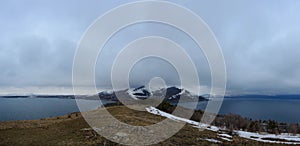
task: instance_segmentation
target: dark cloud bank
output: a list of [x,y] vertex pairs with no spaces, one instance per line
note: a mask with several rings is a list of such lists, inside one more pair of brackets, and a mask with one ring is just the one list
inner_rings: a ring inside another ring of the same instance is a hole
[[[194,11],[204,19],[215,33],[223,50],[226,63],[228,79],[227,88],[228,93],[234,93],[241,94],[245,93],[268,94],[300,94],[300,60],[298,56],[300,52],[300,1],[295,0],[263,1],[239,1],[232,0],[227,2],[213,1],[173,1]],[[36,1],[2,1],[0,5],[0,77],[0,85],[2,89],[13,87],[23,88],[30,87],[72,87],[72,64],[77,44],[85,30],[95,19],[106,11],[122,3],[119,2],[103,1],[50,1],[46,2]],[[98,60],[96,68],[96,77],[99,88],[110,87],[110,71],[113,59],[121,48],[131,41],[142,36],[153,35],[162,35],[177,42],[187,49],[197,67],[202,86],[210,86],[210,71],[203,53],[185,34],[174,28],[165,25],[148,23],[133,25],[119,32],[108,42]],[[168,84],[180,84],[178,75],[171,65],[159,59],[149,58],[138,63],[133,69],[130,78],[130,85],[135,86],[147,83],[152,77],[159,76],[163,77]]]

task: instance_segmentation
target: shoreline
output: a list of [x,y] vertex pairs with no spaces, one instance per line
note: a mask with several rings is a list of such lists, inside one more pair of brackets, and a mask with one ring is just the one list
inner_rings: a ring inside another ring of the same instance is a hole
[[[289,123],[287,124],[295,123],[299,123],[300,125],[300,120],[299,122],[295,121],[291,121],[275,120],[271,118],[252,118],[248,116],[242,115],[244,114],[234,113],[220,113],[217,115],[227,115],[229,114],[240,115],[241,117],[250,119],[260,121],[272,120],[275,121],[279,123]],[[62,116],[73,113],[74,112],[81,112],[78,110],[76,111],[74,111],[66,113],[60,115],[56,115],[52,116],[38,118],[26,119],[8,120],[0,120],[0,122],[8,122],[19,121],[36,120],[44,119],[49,118],[54,118],[58,116]],[[104,99],[102,100],[107,101],[110,103],[106,103],[101,106],[111,106],[120,105],[122,104],[118,104],[118,101],[108,100]],[[232,98],[226,98],[228,99],[224,99],[224,101],[228,100],[229,101],[239,101],[250,100],[247,98],[236,99]],[[71,99],[69,98],[61,98],[55,97],[57,98],[51,97],[51,99]],[[88,101],[92,101],[89,99],[80,99],[78,100]],[[29,98],[32,99],[44,99],[44,98],[34,97],[36,98]],[[206,101],[199,101],[199,103],[204,103],[208,101]],[[257,99],[260,100],[270,100],[268,99]],[[94,109],[90,109],[93,110],[101,107],[95,107]],[[257,100],[255,97],[254,99],[250,99],[255,101]],[[173,105],[178,105],[175,103],[170,103]],[[203,111],[203,109],[198,109],[194,111],[200,110]],[[186,107],[181,105],[181,106],[186,108]],[[11,99],[13,98],[9,98],[7,99]],[[46,98],[45,99],[49,99],[50,98]],[[74,100],[76,99],[72,99],[70,100]],[[300,101],[300,98],[299,100],[296,101]],[[0,99],[2,98],[1,96]],[[17,99],[19,98],[14,98]],[[279,99],[282,100],[284,99]],[[188,103],[190,102],[185,102]]]

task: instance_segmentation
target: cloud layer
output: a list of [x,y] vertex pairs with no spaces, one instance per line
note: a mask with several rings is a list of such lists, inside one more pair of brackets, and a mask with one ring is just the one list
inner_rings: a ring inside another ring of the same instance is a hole
[[[295,0],[261,1],[242,1],[238,0],[222,1],[194,1],[190,0],[184,1],[174,1],[190,9],[203,18],[211,28],[219,41],[223,51],[226,63],[228,79],[227,89],[228,93],[252,93],[281,94],[300,93],[300,60],[298,56],[300,52],[300,1]],[[72,86],[72,63],[78,41],[88,26],[98,17],[108,10],[126,2],[100,1],[44,1],[30,0],[25,2],[12,0],[0,2],[0,77],[0,85],[2,89],[34,87],[55,87],[62,87],[67,88]],[[99,88],[110,87],[110,70],[114,58],[120,50],[128,43],[142,36],[153,35],[163,36],[175,41],[186,48],[197,67],[201,84],[205,86],[210,86],[210,71],[206,60],[201,50],[187,35],[172,27],[161,24],[146,23],[133,25],[119,32],[108,42],[103,51],[99,56],[96,68],[96,77]],[[149,82],[152,77],[161,76],[170,84],[180,84],[176,71],[166,62],[152,58],[138,63],[132,71],[130,85],[135,86]]]

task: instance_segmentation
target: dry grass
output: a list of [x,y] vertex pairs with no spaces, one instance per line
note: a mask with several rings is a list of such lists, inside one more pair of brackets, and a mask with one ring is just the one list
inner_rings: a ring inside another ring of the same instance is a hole
[[[68,115],[52,118],[37,120],[24,121],[4,122],[0,123],[0,145],[118,145],[98,135],[93,130],[81,130],[85,128],[89,128],[89,126],[79,113],[73,113]],[[252,141],[237,137],[233,137],[234,142],[227,142],[221,139],[219,139],[216,133],[209,131],[201,131],[191,126],[187,125],[172,137],[156,145],[219,145],[203,140],[206,138],[213,138],[222,141],[222,145],[279,145],[277,144],[271,144]],[[121,121],[129,124],[142,126],[154,124],[164,119],[163,117],[153,115],[146,112],[140,112],[129,109],[123,106],[116,106],[107,108],[109,112]],[[98,112],[98,110],[93,112]]]

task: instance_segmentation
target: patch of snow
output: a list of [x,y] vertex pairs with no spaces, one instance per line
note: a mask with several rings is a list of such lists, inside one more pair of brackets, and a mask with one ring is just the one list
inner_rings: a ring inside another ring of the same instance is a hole
[[133,95],[133,92],[131,90],[127,90],[127,92],[130,96],[131,97],[135,99],[138,99],[134,96],[136,95]]
[[173,115],[162,111],[157,109],[154,107],[148,107],[150,108],[146,108],[146,109],[148,112],[153,114],[162,116],[173,120],[185,122],[192,125],[198,126],[199,124],[200,123],[191,120],[179,117]]
[[[233,131],[236,132],[240,137],[257,141],[264,142],[274,143],[287,144],[300,144],[300,135],[298,134],[294,136],[287,133],[283,133],[279,135],[271,134],[262,134],[251,132],[249,132],[238,130]],[[215,126],[211,126],[203,123],[201,123],[191,120],[179,117],[173,115],[162,111],[154,107],[148,107],[150,108],[146,108],[146,109],[148,112],[153,114],[162,116],[176,121],[180,121],[185,122],[189,124],[193,125],[193,127],[205,129],[216,132],[218,132],[221,128]],[[222,140],[231,141],[232,141],[232,136],[227,134],[218,134]],[[213,142],[213,141],[216,142],[216,141],[220,142],[220,141],[213,139],[205,139],[205,140]],[[266,140],[263,138],[271,138],[275,140]],[[276,141],[276,139],[280,139],[285,140],[287,141]]]
[[228,138],[232,138],[232,136],[227,134],[218,134],[219,136]]
[[215,126],[210,126],[205,129],[216,132],[219,131],[219,128]]
[[153,114],[162,116],[176,121],[180,121],[190,124],[195,126],[193,127],[205,129],[216,132],[219,131],[219,128],[215,126],[211,126],[203,123],[201,123],[191,120],[179,117],[173,115],[162,111],[154,107],[148,107],[150,108],[146,108],[146,109],[148,112]]
[[182,95],[186,90],[185,89],[181,89],[181,92],[176,95]]
[[139,96],[133,94],[135,94],[139,93],[140,94],[144,94],[144,90],[150,93],[150,97],[151,96],[154,94],[152,93],[148,90],[149,89],[144,86],[141,86],[141,87],[130,89],[127,90],[127,92],[130,96],[131,97],[136,100],[140,99],[138,98]]
[[[186,90],[185,89],[181,89],[181,92],[177,94],[175,94],[168,98],[170,99],[174,99],[178,96],[184,94]],[[179,87],[178,89],[180,89]],[[192,96],[191,95],[191,97],[192,97]]]
[[217,143],[223,143],[220,141],[215,139],[207,138],[205,140],[210,142]]
[[232,141],[234,140],[228,138],[222,137],[220,137],[220,139],[231,142]]
[[[261,134],[252,132],[240,131],[235,131],[239,136],[244,138],[258,141],[265,142],[274,143],[291,144],[300,144],[300,139],[299,135],[293,136],[284,133],[284,134],[277,135],[273,134]],[[294,142],[277,141],[273,140],[266,140],[262,138],[282,139],[283,140],[292,141]]]
[[232,138],[232,136],[227,134],[225,134],[221,133],[223,134],[218,134],[218,137],[223,140],[227,141],[231,141],[229,142],[233,141]]

